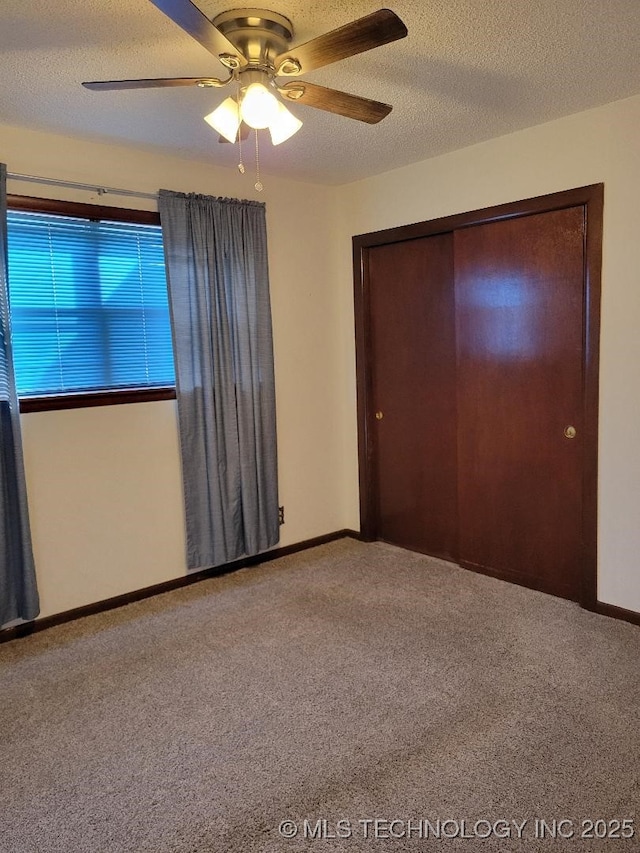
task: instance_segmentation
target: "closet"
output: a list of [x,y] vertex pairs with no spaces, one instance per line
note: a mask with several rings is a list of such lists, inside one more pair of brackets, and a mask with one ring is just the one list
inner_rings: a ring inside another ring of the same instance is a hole
[[597,356],[603,191],[601,185],[354,238],[362,535],[456,562],[463,566],[591,605],[595,598],[597,427]]

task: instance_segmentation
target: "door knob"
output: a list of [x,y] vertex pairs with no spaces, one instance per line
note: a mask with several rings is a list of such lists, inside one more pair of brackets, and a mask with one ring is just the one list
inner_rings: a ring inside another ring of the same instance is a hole
[[378,420],[382,420],[383,418],[383,412],[381,411],[377,411],[375,414],[375,418]]
[[576,428],[570,425],[565,428],[564,433],[565,437],[569,439],[573,439],[576,435]]

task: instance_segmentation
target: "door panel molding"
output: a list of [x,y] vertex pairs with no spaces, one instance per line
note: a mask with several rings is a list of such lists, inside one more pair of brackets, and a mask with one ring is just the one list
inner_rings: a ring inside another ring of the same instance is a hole
[[441,218],[354,236],[352,240],[353,253],[359,470],[361,533],[363,539],[370,541],[377,539],[373,465],[374,447],[370,427],[374,415],[372,393],[372,345],[371,341],[368,254],[373,247],[451,232],[477,225],[584,205],[586,222],[585,239],[583,342],[583,461],[582,564],[580,604],[593,611],[597,608],[597,525],[598,401],[600,306],[604,184],[595,184],[565,191]]

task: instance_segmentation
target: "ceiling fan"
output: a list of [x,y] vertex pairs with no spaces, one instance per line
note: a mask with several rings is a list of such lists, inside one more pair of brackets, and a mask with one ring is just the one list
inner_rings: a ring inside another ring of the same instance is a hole
[[84,82],[86,88],[97,91],[192,86],[218,89],[236,82],[236,93],[205,118],[221,135],[221,141],[234,142],[239,134],[243,139],[249,128],[269,128],[273,144],[278,144],[294,134],[303,124],[287,110],[282,99],[305,105],[372,124],[380,122],[393,108],[386,104],[298,79],[279,82],[278,78],[293,78],[346,58],[405,37],[408,29],[392,10],[382,9],[292,48],[293,26],[286,17],[268,10],[252,8],[236,9],[219,14],[211,21],[189,0],[150,0],[154,5],[216,57],[229,73],[225,80],[213,77],[152,79]]

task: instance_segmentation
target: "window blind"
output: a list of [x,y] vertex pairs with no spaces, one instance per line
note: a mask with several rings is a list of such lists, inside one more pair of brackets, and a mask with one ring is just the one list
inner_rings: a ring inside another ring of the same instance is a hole
[[102,221],[25,211],[8,211],[8,256],[10,308],[16,381],[19,396],[68,393],[98,390],[172,386],[175,381],[161,227],[127,222]]

